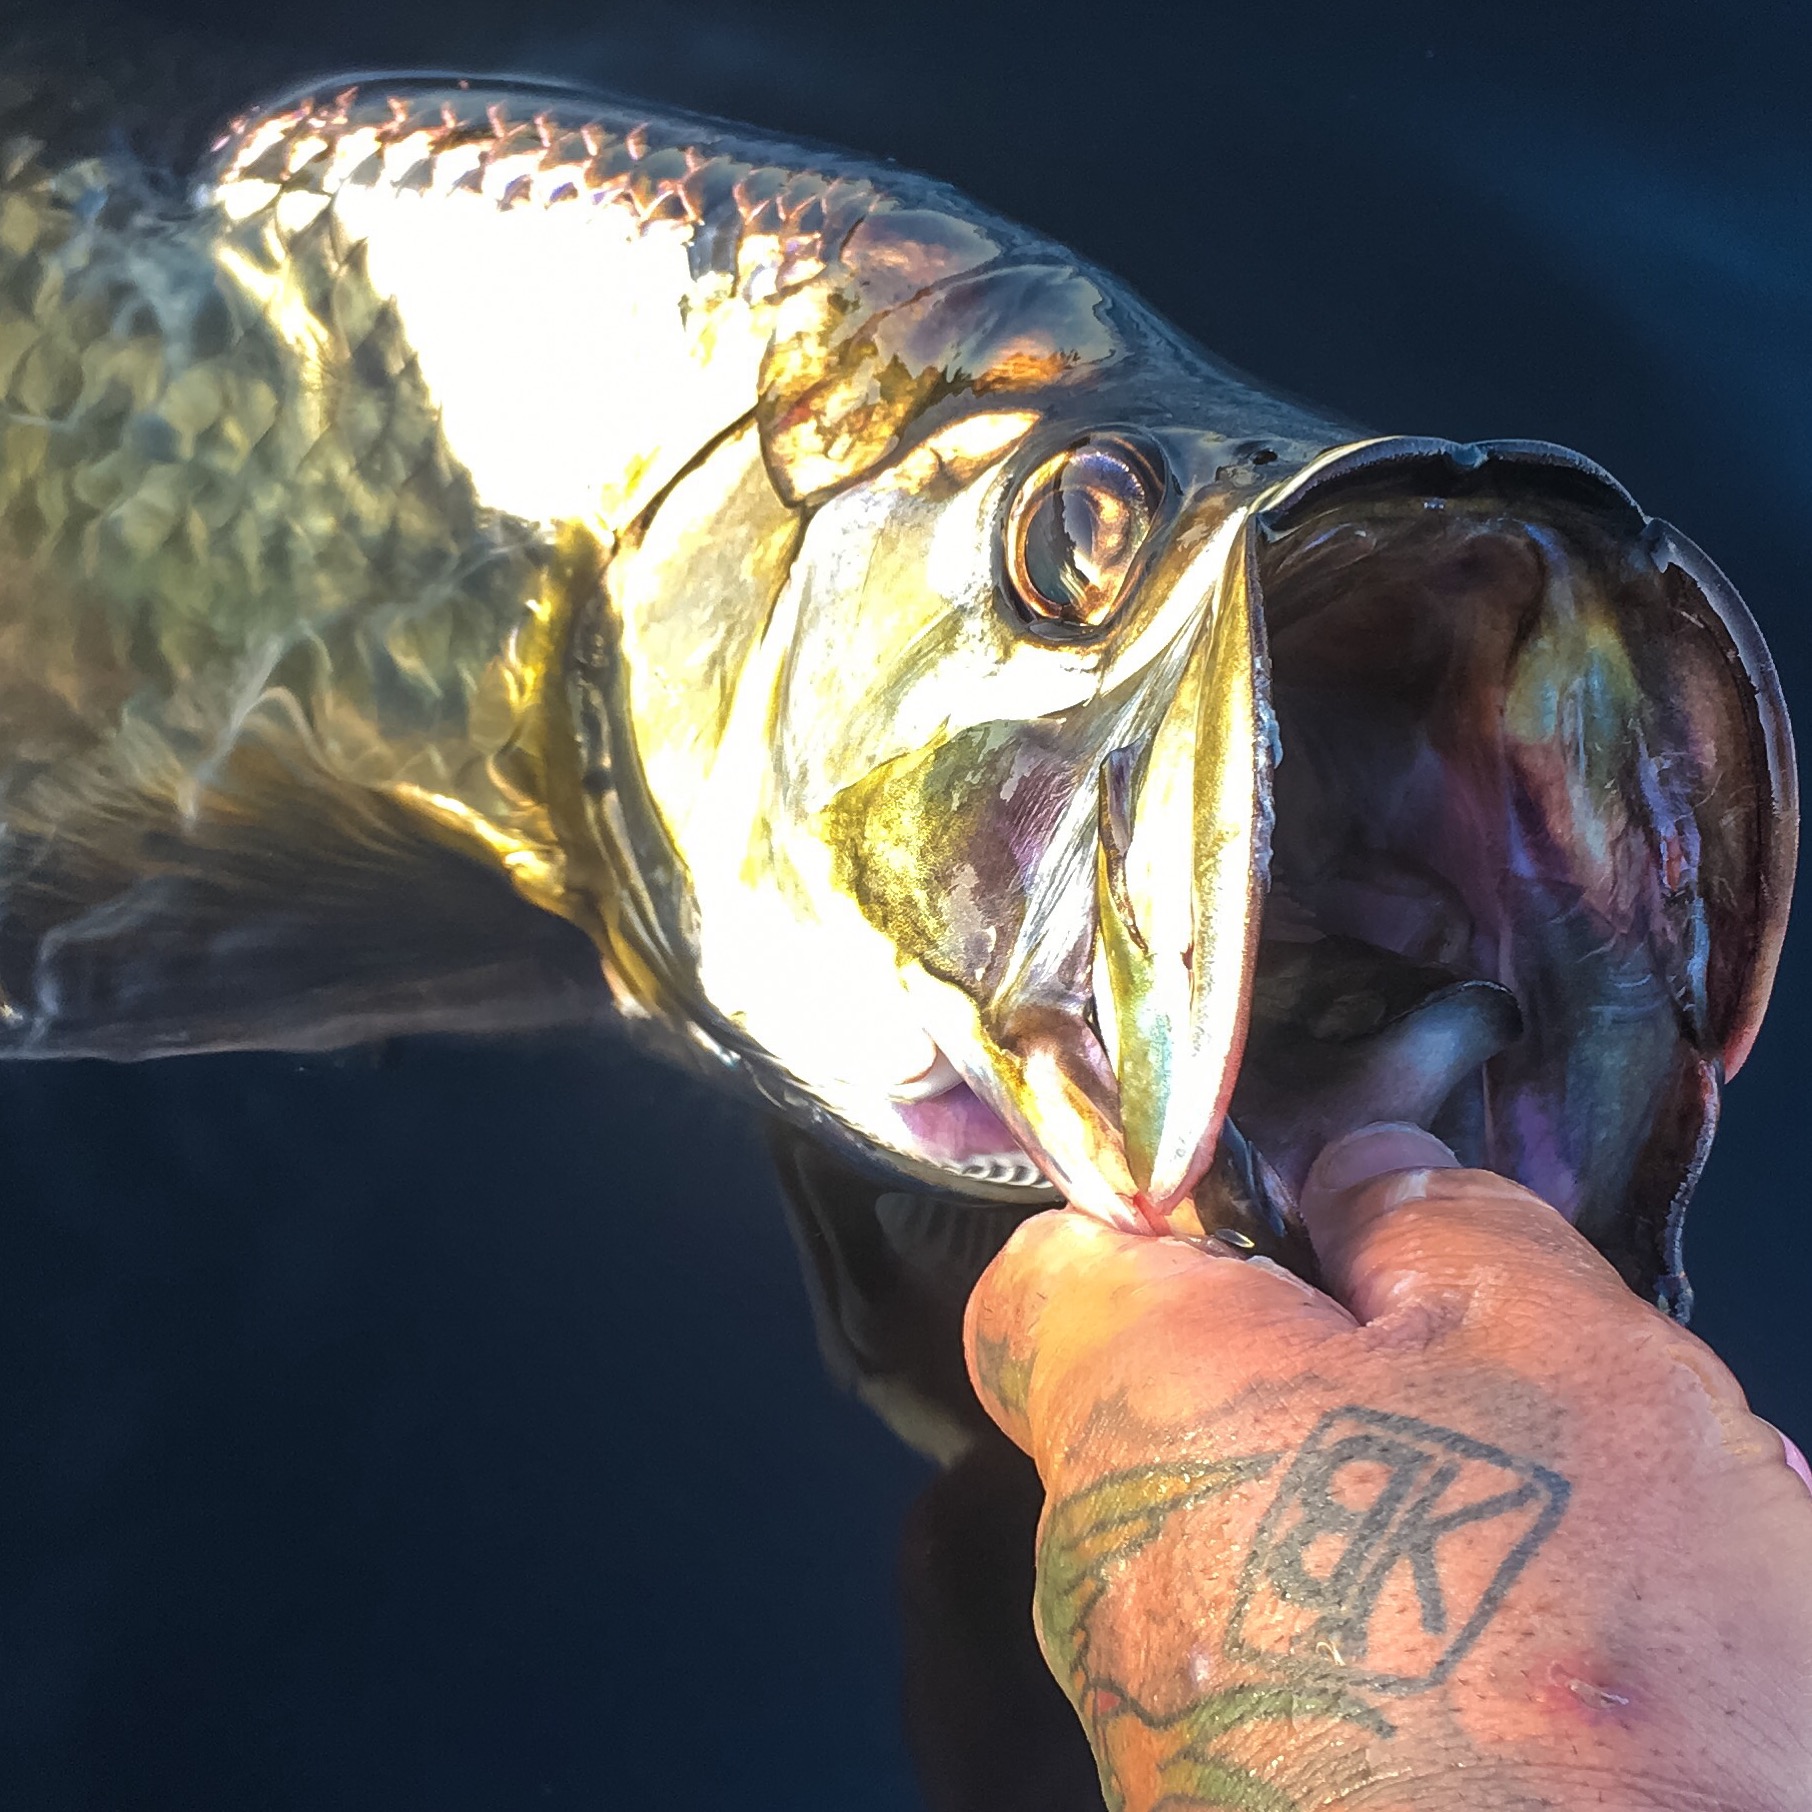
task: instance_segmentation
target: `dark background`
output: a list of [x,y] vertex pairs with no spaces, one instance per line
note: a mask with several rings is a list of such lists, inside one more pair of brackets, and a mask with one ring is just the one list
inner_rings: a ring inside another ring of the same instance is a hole
[[[341,1060],[234,1059],[0,1070],[0,1799],[16,1808],[326,1808],[491,1812],[546,1806],[904,1811],[920,1805],[900,1731],[895,1569],[901,1517],[930,1470],[822,1375],[786,1226],[756,1131],[737,1109],[613,1047],[571,1039],[497,1048],[409,1045]],[[225,0],[156,0],[137,13],[218,46],[262,41],[280,72],[431,66],[557,74],[851,145],[933,171],[1115,269],[1188,330],[1250,371],[1385,430],[1559,439],[1593,454],[1730,571],[1774,644],[1791,702],[1812,700],[1801,556],[1812,511],[1812,121],[1805,17],[1792,6],[1348,5],[610,5],[559,0],[317,0],[300,11]],[[1729,1107],[1688,1241],[1702,1332],[1731,1360],[1760,1411],[1812,1444],[1811,1228],[1800,1183],[1812,945],[1791,937],[1771,1020]]]

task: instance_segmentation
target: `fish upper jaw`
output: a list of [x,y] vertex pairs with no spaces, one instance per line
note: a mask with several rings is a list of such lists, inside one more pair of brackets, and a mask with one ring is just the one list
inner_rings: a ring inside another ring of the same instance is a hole
[[980,1006],[956,987],[920,972],[907,978],[929,1034],[970,1089],[990,1107],[1069,1202],[1112,1226],[1165,1231],[1179,1212],[1188,1226],[1191,1193],[1213,1160],[1244,1043],[1269,847],[1272,747],[1263,650],[1249,552],[1236,546],[1213,605],[1180,663],[1170,695],[1147,736],[1109,751],[1096,772],[1095,859],[1082,879],[1090,895],[1068,915],[1083,935],[1080,990],[1026,984]]
[[1118,1086],[1118,1105],[1127,1165],[1150,1210],[1161,1216],[1187,1196],[1212,1159],[1244,1041],[1268,853],[1271,759],[1262,652],[1246,556],[1232,561],[1210,618],[1189,654],[1171,700],[1139,762],[1111,761],[1102,767],[1096,883],[1097,1015]]

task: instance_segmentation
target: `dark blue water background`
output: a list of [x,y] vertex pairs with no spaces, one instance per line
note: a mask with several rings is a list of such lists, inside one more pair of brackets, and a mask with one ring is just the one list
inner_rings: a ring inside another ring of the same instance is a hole
[[[901,1811],[923,1805],[900,1730],[899,1529],[931,1471],[823,1375],[769,1165],[741,1110],[618,1050],[571,1039],[497,1048],[408,1045],[344,1060],[230,1059],[0,1071],[0,1803],[29,1812],[66,1808],[494,1812],[545,1806]],[[278,39],[294,72],[424,65],[555,73],[849,144],[929,169],[1109,265],[1202,341],[1272,381],[1392,431],[1552,438],[1584,448],[1714,554],[1749,598],[1812,725],[1812,649],[1803,582],[1812,505],[1812,130],[1804,23],[1789,6],[1366,5],[604,5],[595,0],[328,0],[267,11],[232,0],[150,0],[140,10],[221,39]],[[1811,1231],[1802,1184],[1812,940],[1791,939],[1771,1021],[1729,1107],[1688,1243],[1702,1331],[1733,1363],[1759,1409],[1812,1445]],[[508,272],[479,273],[498,293],[498,332],[510,332]]]

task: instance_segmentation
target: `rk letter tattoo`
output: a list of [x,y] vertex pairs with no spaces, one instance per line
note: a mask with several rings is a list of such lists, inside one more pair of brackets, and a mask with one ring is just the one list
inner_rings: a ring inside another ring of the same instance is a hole
[[1481,1635],[1515,1581],[1564,1515],[1570,1488],[1558,1473],[1460,1433],[1403,1416],[1348,1406],[1326,1415],[1300,1449],[1261,1525],[1243,1571],[1224,1644],[1227,1654],[1289,1674],[1329,1677],[1385,1694],[1411,1694],[1441,1684]]

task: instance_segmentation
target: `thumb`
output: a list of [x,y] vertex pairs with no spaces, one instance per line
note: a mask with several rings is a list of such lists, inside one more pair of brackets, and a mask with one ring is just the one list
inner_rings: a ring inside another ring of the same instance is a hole
[[1556,1209],[1516,1183],[1490,1172],[1461,1169],[1448,1147],[1413,1125],[1378,1124],[1352,1133],[1321,1152],[1304,1183],[1299,1205],[1321,1266],[1325,1287],[1363,1323],[1371,1323],[1410,1302],[1455,1304],[1482,1296],[1504,1301],[1539,1301],[1551,1316],[1569,1299],[1582,1308],[1590,1298],[1624,1307],[1634,1303],[1618,1273]]
[[1355,1325],[1336,1303],[1267,1260],[1240,1258],[1216,1241],[1122,1233],[1072,1209],[1039,1214],[1021,1225],[980,1279],[965,1316],[965,1349],[972,1381],[984,1406],[1010,1438],[1032,1455],[1047,1483],[1088,1431],[1117,1420],[1168,1421],[1197,1412],[1220,1391],[1230,1394],[1283,1362],[1285,1354]]

